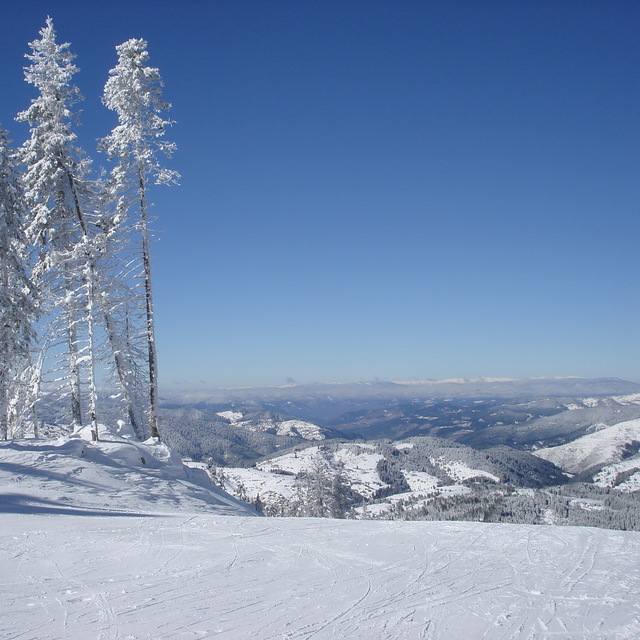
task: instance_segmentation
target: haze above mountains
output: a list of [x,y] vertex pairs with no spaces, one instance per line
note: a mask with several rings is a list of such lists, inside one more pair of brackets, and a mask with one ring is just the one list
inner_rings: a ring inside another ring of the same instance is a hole
[[397,381],[371,381],[351,383],[312,383],[300,385],[293,384],[277,386],[224,388],[193,391],[165,390],[162,394],[164,403],[197,404],[210,404],[240,402],[253,402],[283,399],[289,400],[318,396],[336,399],[343,398],[410,397],[431,397],[435,398],[456,397],[494,397],[509,398],[525,396],[623,395],[640,391],[640,384],[616,378],[552,377],[518,379],[506,378],[460,378],[441,380]]

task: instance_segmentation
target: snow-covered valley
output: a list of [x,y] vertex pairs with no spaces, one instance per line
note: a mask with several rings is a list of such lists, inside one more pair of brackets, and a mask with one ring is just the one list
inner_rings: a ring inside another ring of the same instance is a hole
[[18,640],[89,639],[153,640],[219,638],[289,639],[324,638],[541,639],[551,638],[631,640],[640,637],[640,533],[588,528],[449,522],[397,522],[254,517],[239,502],[221,492],[196,470],[186,469],[161,443],[136,443],[116,433],[103,433],[104,442],[94,443],[77,437],[50,441],[24,440],[0,445],[0,636]]

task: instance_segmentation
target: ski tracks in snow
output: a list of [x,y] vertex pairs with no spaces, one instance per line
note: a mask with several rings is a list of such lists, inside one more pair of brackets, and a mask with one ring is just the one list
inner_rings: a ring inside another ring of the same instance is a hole
[[245,640],[322,640],[342,638],[369,640],[547,640],[559,638],[575,640],[629,640],[640,637],[640,607],[636,595],[640,589],[640,534],[590,529],[469,523],[382,522],[249,518],[187,514],[161,517],[89,516],[4,516],[0,530],[0,565],[7,570],[0,584],[0,636],[20,640]]

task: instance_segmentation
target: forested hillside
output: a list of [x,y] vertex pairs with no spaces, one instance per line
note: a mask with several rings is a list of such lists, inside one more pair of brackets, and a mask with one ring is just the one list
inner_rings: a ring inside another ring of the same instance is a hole
[[480,451],[439,438],[420,437],[401,441],[328,441],[320,445],[298,446],[287,453],[262,459],[247,468],[221,467],[211,461],[205,465],[217,485],[239,498],[253,504],[263,513],[270,516],[305,516],[368,519],[433,520],[468,520],[473,521],[596,526],[626,530],[640,530],[640,495],[632,491],[624,492],[606,485],[572,481],[572,477],[553,464],[529,453],[501,446]]

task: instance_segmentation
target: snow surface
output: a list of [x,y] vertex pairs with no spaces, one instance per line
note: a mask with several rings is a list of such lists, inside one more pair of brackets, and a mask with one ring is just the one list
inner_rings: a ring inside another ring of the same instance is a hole
[[249,506],[215,487],[206,471],[188,467],[162,443],[152,440],[141,443],[129,431],[108,430],[100,425],[100,442],[92,444],[90,429],[85,428],[73,437],[62,437],[53,441],[21,440],[0,444],[0,511],[39,513],[66,513],[76,511],[83,514],[98,513],[131,512],[136,513],[209,512],[213,510],[230,515],[251,515]]
[[343,472],[353,490],[367,498],[373,497],[376,491],[386,486],[380,479],[377,469],[377,464],[385,458],[381,454],[372,452],[370,447],[364,447],[360,444],[355,445],[350,444],[340,447],[336,454],[336,458],[344,464]]
[[243,506],[208,483],[199,470],[184,468],[160,442],[137,443],[107,432],[102,443],[91,443],[80,437],[48,441],[21,441],[0,446],[0,637],[18,640],[244,640],[360,639],[503,640],[630,640],[640,638],[640,533],[586,528],[451,522],[410,522],[250,517]]
[[573,474],[579,473],[590,468],[619,462],[622,458],[629,443],[640,442],[640,419],[636,419],[611,425],[597,425],[597,431],[583,436],[563,445],[535,450],[531,453],[555,464],[563,470]]

